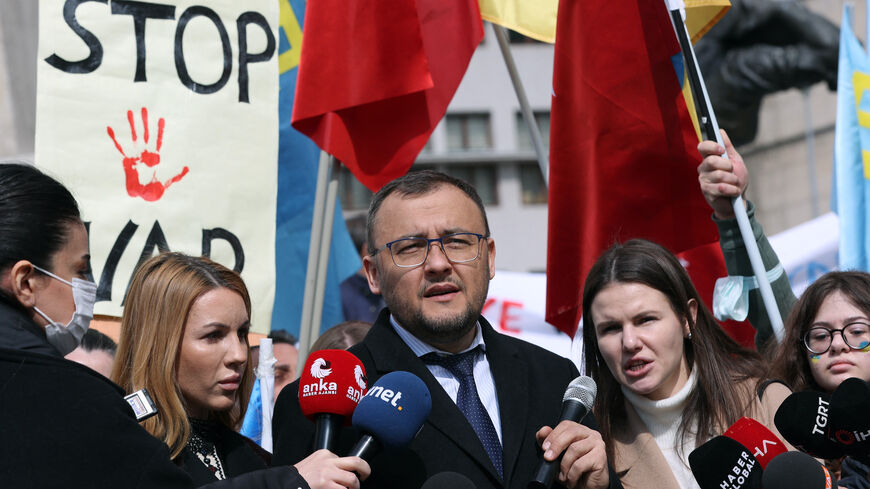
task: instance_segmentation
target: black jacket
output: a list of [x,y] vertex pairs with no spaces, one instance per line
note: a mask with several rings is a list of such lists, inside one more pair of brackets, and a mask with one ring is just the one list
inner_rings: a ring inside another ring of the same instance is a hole
[[[168,447],[142,428],[124,399],[121,388],[89,368],[64,359],[47,343],[40,327],[31,322],[23,311],[0,302],[0,435],[0,488],[92,488],[96,489],[139,488],[171,489],[196,487],[189,475],[170,460]],[[309,488],[292,466],[249,472],[239,477],[206,486],[213,489],[254,487],[259,488]]]
[[[432,401],[432,413],[408,449],[382,453],[371,460],[371,476],[362,487],[412,489],[420,487],[426,479],[440,472],[451,471],[460,473],[472,480],[478,489],[524,489],[534,475],[541,453],[534,435],[544,425],[554,427],[559,421],[562,397],[568,384],[579,374],[570,361],[529,343],[496,332],[483,317],[479,318],[488,359],[496,388],[501,418],[505,482],[498,476],[480,441],[465,417],[427,368],[404,343],[389,323],[389,311],[385,308],[364,340],[349,350],[363,362],[369,386],[389,371],[404,370],[420,377],[429,389]],[[273,414],[274,463],[294,463],[310,453],[313,436],[313,424],[302,415],[298,405],[298,381],[282,390]],[[338,455],[345,455],[361,435],[348,428],[340,433]],[[611,487],[621,487],[618,479],[611,470]],[[595,421],[590,414],[583,422],[595,430]]]

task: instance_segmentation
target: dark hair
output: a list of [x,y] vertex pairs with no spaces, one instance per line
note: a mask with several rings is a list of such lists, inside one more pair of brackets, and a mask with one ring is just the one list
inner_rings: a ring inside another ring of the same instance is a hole
[[330,328],[326,331],[313,343],[310,351],[315,351],[325,349],[346,349],[360,342],[366,335],[371,327],[371,323],[365,321],[353,320],[343,322]]
[[366,215],[360,214],[353,217],[346,219],[345,223],[353,243],[357,251],[360,251],[366,242]]
[[20,260],[26,260],[45,269],[51,269],[51,257],[66,244],[69,224],[81,221],[78,205],[72,195],[61,183],[29,164],[0,162],[0,272],[4,271]]
[[295,336],[285,330],[271,330],[267,337],[267,338],[272,339],[273,344],[278,344],[282,343],[292,345],[290,346],[295,346],[298,340]]
[[392,181],[380,189],[373,197],[369,208],[366,229],[368,252],[371,256],[377,249],[374,243],[374,223],[379,209],[383,202],[390,194],[397,193],[402,196],[420,196],[428,194],[438,189],[443,185],[451,185],[462,191],[476,204],[480,211],[484,221],[486,235],[491,234],[483,202],[473,186],[462,180],[434,170],[423,170],[410,172],[403,176]]
[[117,350],[117,343],[112,338],[101,332],[90,327],[86,332],[82,339],[80,347],[87,352],[98,351],[105,351],[114,357]]
[[[608,456],[612,459],[614,432],[627,424],[624,395],[618,383],[608,368],[599,349],[591,308],[594,299],[605,287],[614,283],[640,283],[664,294],[677,317],[688,321],[692,339],[684,338],[684,353],[690,369],[696,369],[697,387],[689,395],[677,433],[678,440],[686,440],[690,433],[696,433],[696,441],[700,444],[737,420],[748,407],[745,397],[734,387],[734,383],[753,378],[760,380],[764,371],[761,359],[758,354],[740,346],[723,331],[704,304],[685,270],[676,257],[660,245],[649,241],[636,239],[612,246],[595,262],[586,279],[582,300],[583,306],[583,335],[586,372],[596,381],[598,392],[594,406],[594,412],[599,421]],[[692,299],[698,304],[697,319],[693,321],[689,305]]]
[[824,391],[812,375],[809,364],[808,353],[802,339],[813,323],[824,300],[834,293],[839,292],[858,309],[870,316],[870,274],[858,271],[834,271],[824,275],[811,284],[804,292],[791,311],[785,322],[785,339],[776,349],[769,377],[784,381],[795,392],[809,389]]

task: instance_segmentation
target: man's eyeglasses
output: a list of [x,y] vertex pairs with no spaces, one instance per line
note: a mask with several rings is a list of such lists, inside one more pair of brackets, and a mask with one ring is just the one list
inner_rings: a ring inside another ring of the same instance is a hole
[[870,346],[870,325],[856,322],[847,325],[841,329],[830,329],[823,327],[815,327],[810,329],[804,336],[804,343],[806,348],[812,353],[820,355],[826,352],[830,349],[833,339],[834,333],[840,333],[846,345],[853,349],[863,349]]
[[448,260],[453,263],[464,263],[476,260],[480,254],[480,242],[489,237],[476,233],[455,233],[436,238],[404,238],[389,242],[374,252],[376,254],[385,248],[390,250],[391,257],[396,266],[404,268],[412,268],[423,264],[426,260],[432,243],[438,243]]

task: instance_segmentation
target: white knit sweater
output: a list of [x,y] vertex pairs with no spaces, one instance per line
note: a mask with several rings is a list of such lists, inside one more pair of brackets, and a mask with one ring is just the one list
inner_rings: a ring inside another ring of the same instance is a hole
[[676,438],[678,429],[689,394],[696,387],[696,377],[694,369],[683,388],[672,397],[658,401],[654,401],[633,393],[623,386],[622,390],[627,400],[633,407],[655,440],[682,489],[700,489],[689,467],[687,457],[693,446],[687,444],[683,448],[682,457],[676,448],[681,441]]

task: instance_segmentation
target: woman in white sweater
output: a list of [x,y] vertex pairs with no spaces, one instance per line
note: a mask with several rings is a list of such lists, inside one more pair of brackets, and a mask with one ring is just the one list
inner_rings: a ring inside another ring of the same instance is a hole
[[669,251],[654,243],[643,240],[632,240],[612,247],[598,259],[586,279],[583,297],[583,330],[587,371],[599,386],[594,408],[608,452],[608,457],[625,488],[685,489],[698,487],[688,466],[687,457],[694,448],[722,432],[742,416],[754,418],[775,432],[773,418],[777,408],[790,391],[782,384],[761,384],[764,366],[759,355],[740,346],[724,332],[704,305],[681,264]]

